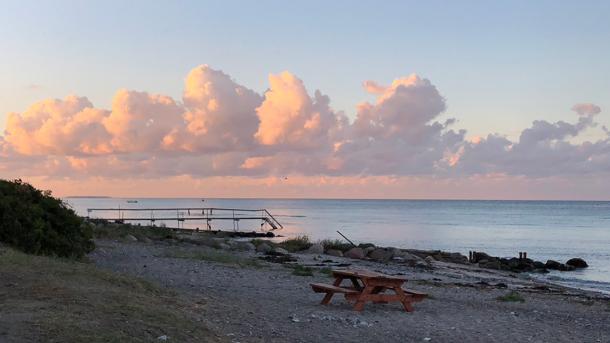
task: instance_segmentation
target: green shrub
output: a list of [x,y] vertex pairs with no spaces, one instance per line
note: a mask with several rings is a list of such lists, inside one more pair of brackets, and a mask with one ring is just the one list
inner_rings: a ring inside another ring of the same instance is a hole
[[296,252],[305,250],[309,248],[312,244],[310,241],[308,236],[302,235],[295,238],[288,239],[283,241],[278,244],[278,246],[285,249],[290,252]]
[[62,257],[79,258],[94,249],[94,244],[92,240],[92,229],[70,208],[59,199],[53,197],[50,191],[40,191],[29,184],[18,180],[12,181],[0,180],[0,241],[24,252],[32,254],[58,256]]
[[124,238],[128,235],[131,235],[135,237],[139,240],[146,238],[153,240],[176,239],[177,237],[176,233],[170,228],[158,226],[142,226],[123,223],[121,224],[102,221],[97,220],[93,232],[93,233],[96,238],[109,239],[120,239]]
[[323,246],[325,251],[326,251],[330,249],[339,250],[344,252],[354,247],[349,243],[341,241],[342,240],[323,240],[320,242]]
[[515,291],[511,291],[505,295],[497,297],[496,299],[499,301],[508,302],[525,302],[525,300],[519,293]]
[[292,275],[301,276],[313,276],[313,272],[312,268],[303,266],[301,265],[297,265],[293,267]]

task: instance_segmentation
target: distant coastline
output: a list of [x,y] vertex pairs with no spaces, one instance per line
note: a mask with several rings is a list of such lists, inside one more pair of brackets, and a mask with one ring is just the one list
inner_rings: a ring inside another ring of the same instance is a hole
[[66,198],[77,199],[84,198],[103,199],[108,199],[113,197],[107,196],[88,196],[84,195],[86,196],[67,196],[62,198]]

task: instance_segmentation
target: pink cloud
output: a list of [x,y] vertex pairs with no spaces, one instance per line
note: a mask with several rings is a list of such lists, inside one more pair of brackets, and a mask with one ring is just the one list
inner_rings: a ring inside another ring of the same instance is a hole
[[4,136],[0,136],[0,176],[81,180],[92,178],[111,179],[132,178],[149,179],[186,177],[198,180],[221,177],[264,179],[270,184],[286,185],[297,181],[303,185],[319,184],[350,187],[394,184],[398,179],[412,185],[414,179],[427,178],[438,180],[464,179],[500,175],[511,180],[577,176],[599,177],[610,173],[610,138],[576,143],[572,139],[597,126],[595,118],[602,111],[598,106],[586,103],[574,105],[573,110],[578,114],[573,122],[536,120],[513,141],[497,134],[466,139],[466,131],[453,129],[456,119],[440,119],[446,109],[446,101],[431,81],[415,75],[399,78],[386,87],[369,80],[364,83],[365,89],[376,96],[375,101],[359,103],[353,121],[331,107],[329,97],[316,90],[312,95],[300,79],[288,72],[269,76],[269,89],[262,95],[242,85],[223,72],[202,64],[190,71],[185,80],[183,98],[177,101],[169,96],[121,89],[115,95],[110,109],[95,108],[86,97],[70,96],[63,99],[48,99],[35,103],[21,113],[9,113]]

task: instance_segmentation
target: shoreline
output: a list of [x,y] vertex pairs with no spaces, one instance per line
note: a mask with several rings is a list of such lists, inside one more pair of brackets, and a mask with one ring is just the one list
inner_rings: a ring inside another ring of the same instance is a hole
[[[89,257],[98,268],[143,278],[179,293],[188,298],[204,299],[201,310],[211,328],[233,342],[288,342],[355,341],[365,339],[371,341],[421,341],[427,338],[439,342],[452,342],[458,340],[508,342],[520,341],[603,342],[609,338],[610,321],[604,320],[610,313],[610,298],[602,294],[536,281],[522,274],[479,268],[475,266],[433,260],[429,268],[301,252],[287,254],[296,260],[286,263],[273,263],[269,256],[279,256],[283,254],[257,252],[254,244],[243,239],[208,237],[204,235],[179,235],[175,238],[155,240],[128,237],[96,240],[98,247]],[[405,313],[397,304],[367,304],[363,312],[355,312],[345,300],[338,296],[327,306],[320,305],[321,295],[312,292],[309,282],[331,282],[326,271],[339,266],[372,270],[392,275],[406,275],[409,280],[406,287],[430,294],[430,298],[415,304],[415,312]]]

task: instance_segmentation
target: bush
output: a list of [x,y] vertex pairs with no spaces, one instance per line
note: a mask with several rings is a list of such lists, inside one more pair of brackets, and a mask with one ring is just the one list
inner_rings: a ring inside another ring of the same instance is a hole
[[62,257],[79,258],[93,249],[92,230],[76,213],[59,199],[52,197],[50,191],[40,191],[29,184],[18,180],[12,181],[0,180],[0,241],[24,252],[32,254],[57,256]]
[[343,252],[344,252],[354,247],[353,246],[353,245],[343,241],[335,239],[336,240],[323,240],[320,242],[323,246],[325,251],[330,250],[328,249],[339,250]]
[[496,298],[498,301],[509,302],[525,302],[525,300],[519,293],[515,291],[512,291],[507,294]]
[[288,239],[283,241],[277,245],[285,249],[290,252],[296,252],[305,250],[311,247],[312,243],[310,243],[309,237],[305,235],[301,236],[298,236],[295,238]]

